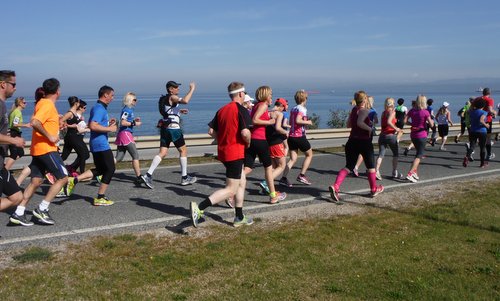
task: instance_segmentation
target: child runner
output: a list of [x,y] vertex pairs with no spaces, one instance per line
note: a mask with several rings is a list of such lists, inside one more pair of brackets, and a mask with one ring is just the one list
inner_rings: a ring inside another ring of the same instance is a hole
[[307,108],[306,108],[308,96],[307,92],[303,90],[299,90],[295,94],[294,98],[297,105],[290,111],[290,128],[288,140],[290,155],[290,159],[287,164],[280,180],[280,184],[289,187],[293,187],[287,177],[289,172],[296,163],[298,156],[298,150],[302,151],[305,155],[300,174],[297,177],[297,181],[306,185],[311,185],[311,183],[305,175],[312,160],[313,154],[311,146],[306,137],[306,125],[312,125],[312,120],[308,120],[307,113]]
[[329,187],[330,194],[333,201],[338,202],[341,200],[340,195],[340,187],[345,178],[354,167],[360,153],[364,160],[367,170],[368,180],[372,197],[373,197],[384,191],[384,186],[376,186],[376,178],[374,152],[372,141],[372,123],[368,117],[369,111],[366,107],[368,100],[366,93],[362,90],[355,93],[354,98],[356,105],[351,112],[346,127],[351,128],[350,135],[346,144],[345,148],[346,164],[344,168],[340,170],[334,184]]

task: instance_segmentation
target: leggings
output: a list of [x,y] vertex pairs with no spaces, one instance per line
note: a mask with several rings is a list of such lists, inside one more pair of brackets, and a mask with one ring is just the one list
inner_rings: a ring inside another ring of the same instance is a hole
[[61,157],[63,161],[67,159],[73,148],[77,155],[75,161],[69,165],[73,170],[79,169],[80,173],[82,173],[85,171],[85,167],[86,161],[89,157],[89,151],[83,139],[84,137],[83,135],[73,134],[67,134],[64,139],[64,145]]
[[127,146],[123,145],[117,146],[117,150],[116,157],[115,157],[117,162],[121,162],[122,161],[124,157],[126,152],[128,152],[131,156],[133,160],[139,160],[139,155],[135,143],[129,143]]
[[487,135],[486,133],[476,132],[471,132],[470,135],[470,148],[468,148],[467,155],[469,157],[471,156],[477,143],[477,141],[479,141],[480,153],[480,159],[481,165],[483,165],[485,160],[486,150],[486,145]]
[[104,151],[96,152],[92,152],[94,160],[95,168],[91,170],[94,176],[102,175],[101,182],[105,184],[109,184],[115,171],[115,165],[112,150],[106,150]]

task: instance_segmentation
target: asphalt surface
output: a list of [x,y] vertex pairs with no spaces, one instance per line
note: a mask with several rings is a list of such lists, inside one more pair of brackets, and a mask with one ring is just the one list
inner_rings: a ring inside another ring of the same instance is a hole
[[[55,245],[68,241],[77,241],[85,237],[157,229],[182,233],[186,227],[191,227],[189,205],[191,201],[200,202],[214,191],[224,185],[225,173],[223,165],[219,163],[190,165],[187,171],[199,179],[194,185],[180,186],[180,167],[161,167],[156,170],[153,176],[155,186],[153,190],[144,187],[136,187],[133,183],[135,177],[130,169],[117,171],[107,192],[108,197],[116,202],[112,207],[94,207],[91,202],[96,195],[98,187],[96,182],[79,183],[71,197],[56,199],[50,206],[51,215],[56,222],[53,226],[36,225],[29,227],[9,225],[9,215],[12,211],[0,213],[0,249],[16,248],[31,245]],[[248,176],[248,181],[244,212],[251,216],[263,212],[330,201],[328,187],[335,179],[338,172],[345,164],[344,154],[323,154],[319,151],[315,153],[307,175],[313,184],[309,187],[295,181],[304,158],[300,157],[295,167],[288,176],[295,186],[290,188],[278,186],[280,191],[285,191],[288,195],[287,199],[279,204],[274,205],[268,204],[268,197],[259,195],[258,183],[263,177],[263,168],[257,163],[254,172]],[[480,168],[477,159],[466,168],[462,167],[462,161],[465,151],[464,143],[455,144],[451,142],[447,147],[447,151],[440,151],[438,147],[427,147],[426,158],[422,160],[419,172],[420,182],[415,184],[405,180],[394,180],[390,178],[392,157],[389,150],[382,165],[383,180],[378,182],[386,187],[387,191],[396,190],[403,192],[411,186],[421,186],[424,190],[426,185],[459,179],[478,178],[500,172],[500,164],[498,159],[492,160],[487,168]],[[362,165],[360,178],[348,177],[341,188],[344,200],[359,194],[369,198],[368,184]],[[205,210],[207,218],[230,226],[234,214],[232,209],[221,204]],[[408,157],[401,155],[398,169],[406,175],[413,159],[414,151],[411,151]],[[39,191],[27,206],[27,216],[32,217],[31,211],[41,202],[43,192]],[[339,145],[345,141],[322,141],[321,147]],[[210,149],[193,149],[190,154],[210,152]],[[500,156],[500,145],[495,144],[492,150]],[[319,147],[320,143],[314,142],[312,147]],[[177,156],[177,150],[172,150],[172,155]],[[383,198],[383,193],[373,199]],[[478,148],[474,157],[478,159]],[[45,192],[48,185],[42,185]]]

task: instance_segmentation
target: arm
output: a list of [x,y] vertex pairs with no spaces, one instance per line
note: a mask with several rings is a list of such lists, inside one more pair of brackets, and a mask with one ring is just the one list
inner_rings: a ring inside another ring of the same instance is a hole
[[6,135],[0,134],[0,144],[5,145],[14,145],[18,147],[23,147],[25,146],[25,142],[23,138],[21,137],[14,137],[16,138]]
[[276,121],[275,126],[276,131],[281,134],[286,135],[288,135],[288,131],[283,128],[282,125],[283,118],[283,114],[280,112],[274,111]]
[[276,120],[272,118],[269,119],[271,120],[261,120],[260,118],[265,111],[267,110],[267,106],[261,105],[260,105],[252,118],[252,123],[255,125],[271,125],[275,124]]
[[187,104],[190,100],[194,91],[196,86],[194,82],[191,82],[189,85],[189,90],[187,94],[180,100],[180,103],[185,104]]
[[57,143],[59,140],[59,136],[57,135],[53,136],[48,133],[45,129],[40,121],[34,118],[31,121],[32,128],[39,133],[45,137],[51,142],[53,143]]
[[312,125],[312,120],[305,120],[303,119],[303,115],[301,114],[297,114],[295,122],[297,123],[295,124],[302,125]]
[[365,109],[361,109],[358,114],[357,119],[357,126],[362,129],[370,132],[371,134],[372,128],[365,123],[364,120],[367,118],[369,111]]
[[453,123],[451,119],[451,115],[450,111],[447,111],[447,120],[451,127],[452,125],[453,127]]
[[73,116],[72,112],[68,111],[60,118],[60,122],[61,124],[65,124],[65,127],[72,128],[77,128],[77,124],[68,124],[65,122]]
[[117,128],[116,121],[113,122],[113,118],[111,121],[110,119],[110,125],[106,127],[101,125],[97,122],[95,121],[91,121],[89,125],[90,130],[96,132],[106,132],[104,133],[111,132],[116,132]]
[[427,120],[427,122],[431,128],[434,126],[434,122],[432,118],[430,117],[432,116],[428,116],[426,120]]
[[486,121],[486,115],[481,115],[480,119],[480,123],[486,128],[489,128],[490,125],[487,123],[486,123],[485,119]]
[[245,128],[246,129],[241,130],[240,134],[244,141],[245,141],[247,148],[250,146],[251,138],[251,133],[249,129]]
[[387,124],[392,128],[396,130],[396,132],[400,132],[402,130],[394,125],[396,124],[393,124],[393,121],[395,117],[395,113],[393,110],[389,115],[387,120]]

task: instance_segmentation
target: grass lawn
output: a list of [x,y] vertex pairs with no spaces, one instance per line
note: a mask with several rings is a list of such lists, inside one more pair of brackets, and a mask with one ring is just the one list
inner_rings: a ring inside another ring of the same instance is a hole
[[189,231],[189,235],[159,237],[152,234],[131,234],[109,237],[99,237],[83,243],[69,245],[62,251],[32,248],[18,252],[9,266],[0,269],[0,295],[3,300],[29,300],[33,299],[62,300],[84,299],[91,300],[346,300],[500,300],[500,179],[485,184],[473,183],[454,193],[445,195],[435,205],[415,200],[416,205],[401,209],[369,208],[366,214],[353,216],[333,216],[322,219],[307,219],[296,222],[287,221],[271,224],[257,220],[254,226],[235,229],[225,226],[211,226]]

